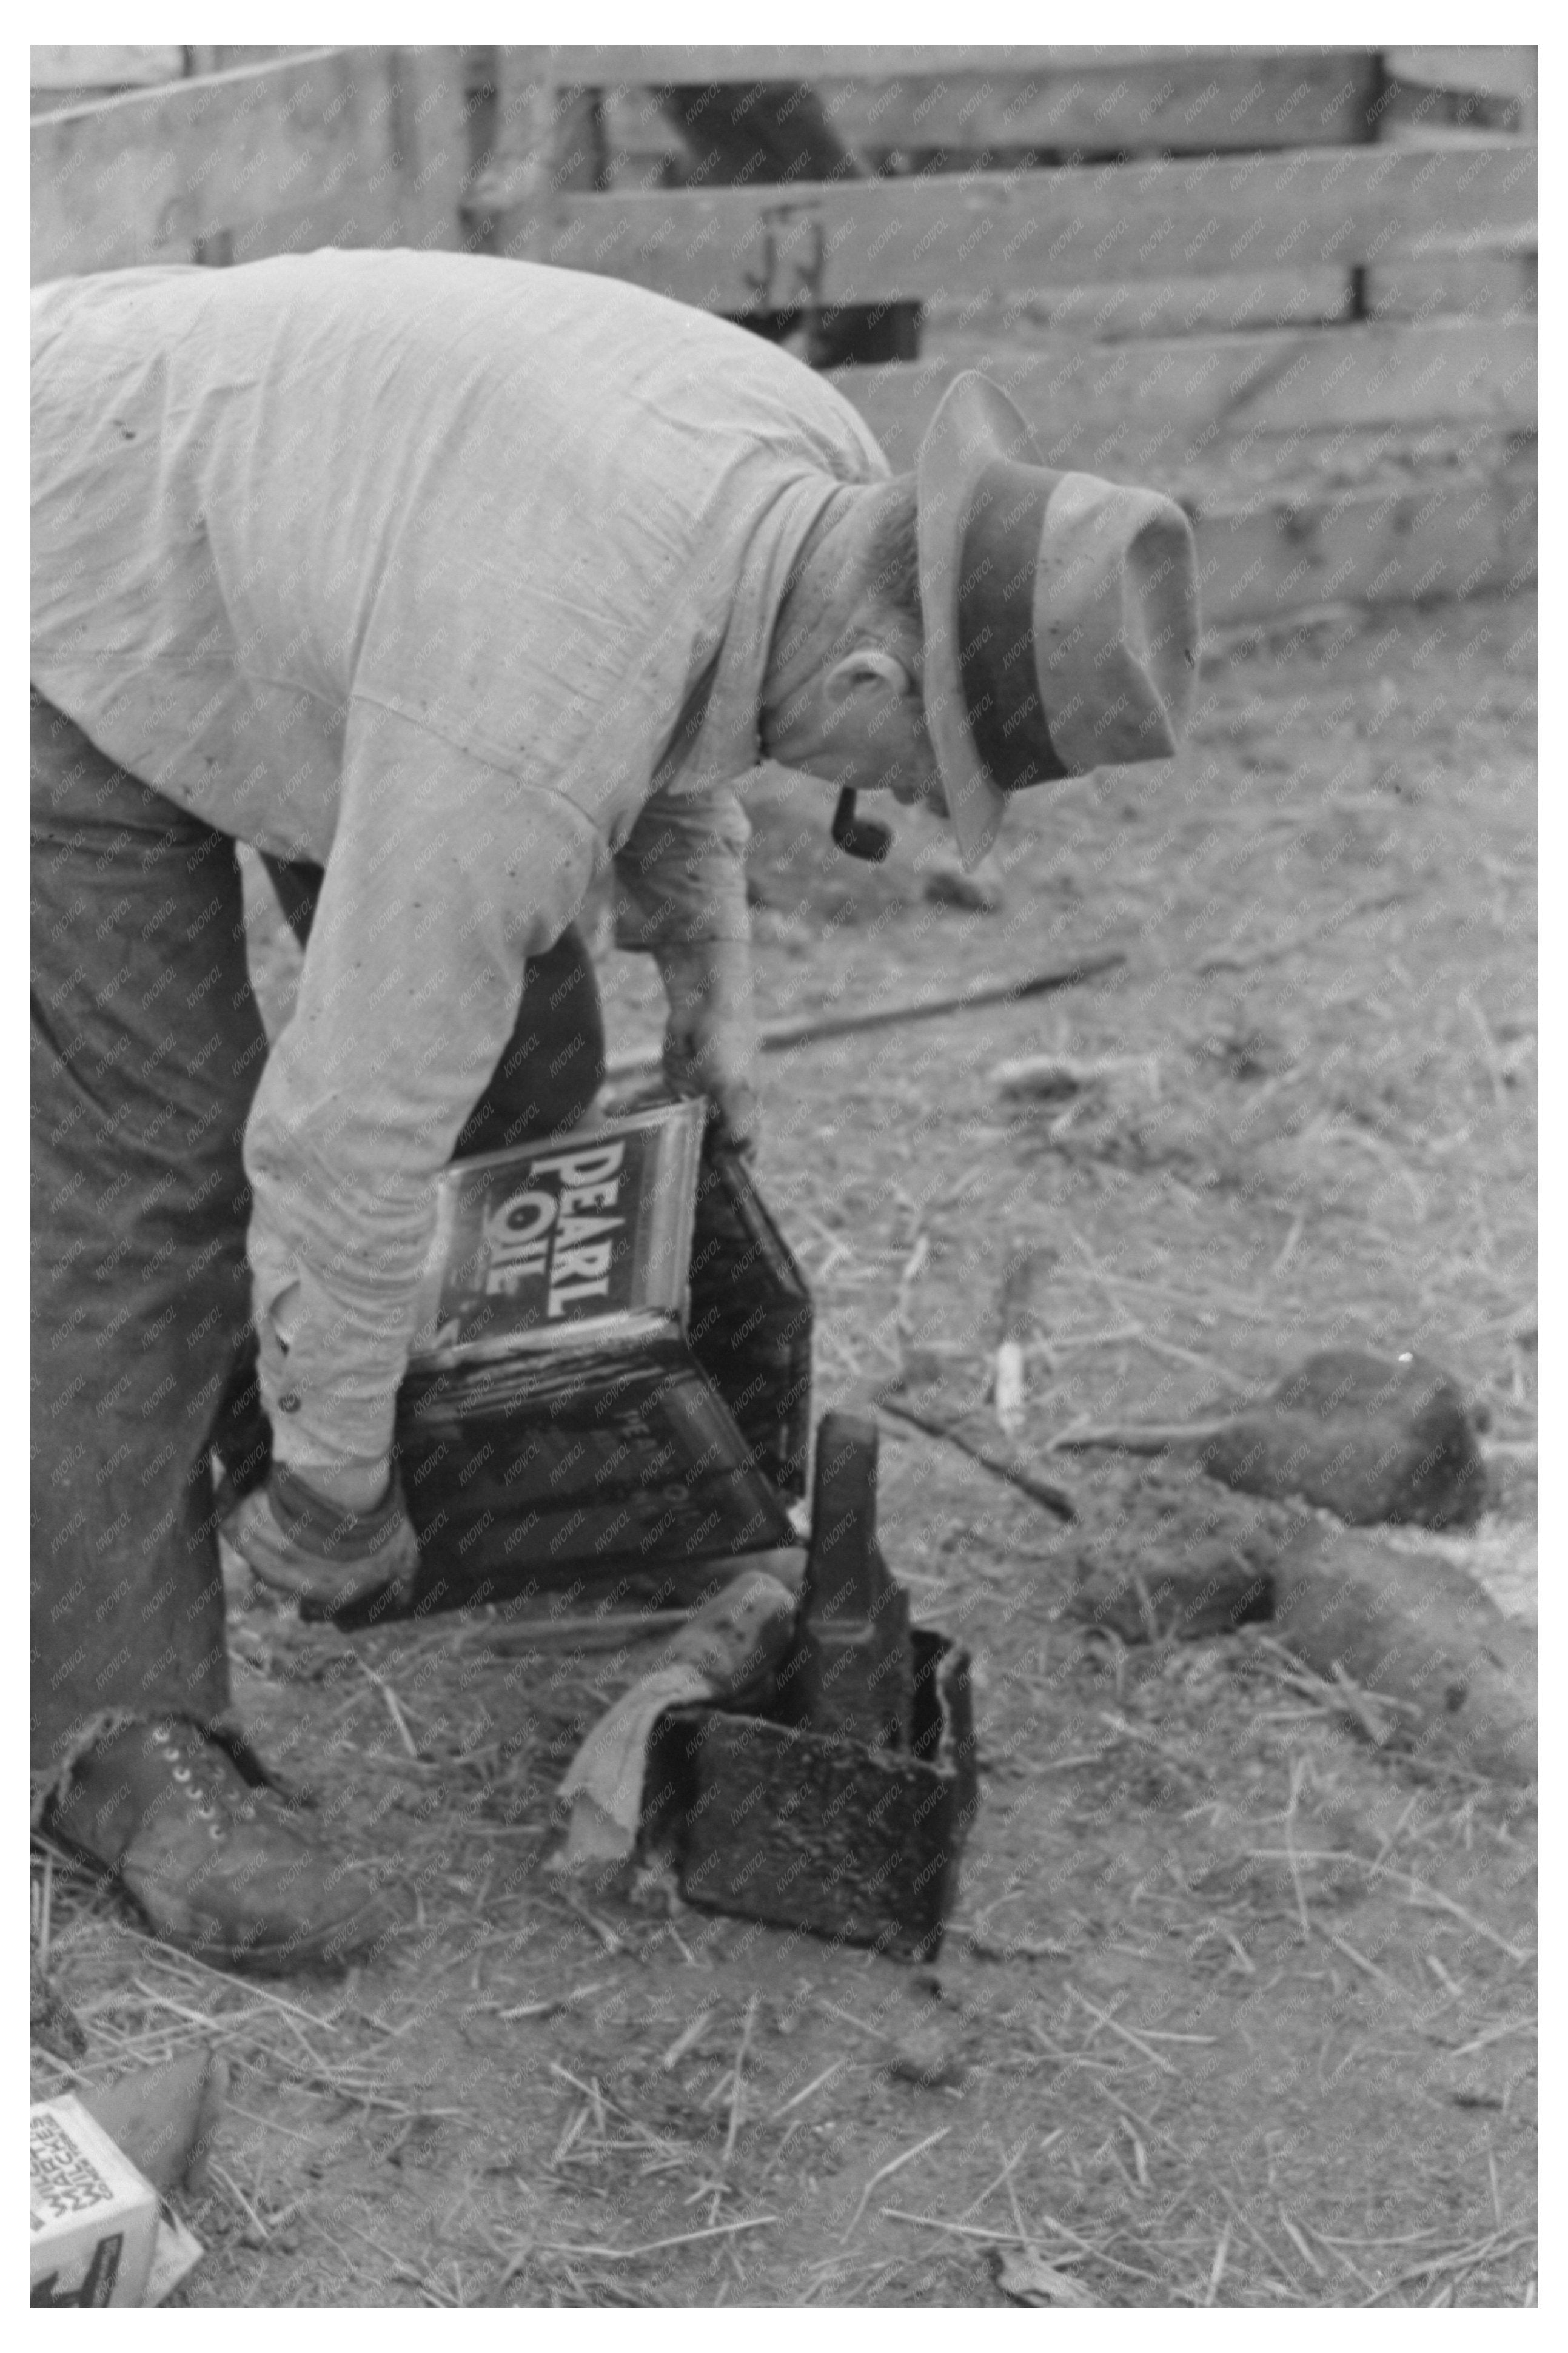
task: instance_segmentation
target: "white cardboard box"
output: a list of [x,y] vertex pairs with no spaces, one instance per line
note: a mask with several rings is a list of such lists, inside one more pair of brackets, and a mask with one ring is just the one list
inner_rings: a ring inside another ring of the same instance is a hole
[[35,2306],[140,2306],[144,2299],[159,2221],[158,2194],[73,2095],[32,2105],[30,2112],[30,2303]]

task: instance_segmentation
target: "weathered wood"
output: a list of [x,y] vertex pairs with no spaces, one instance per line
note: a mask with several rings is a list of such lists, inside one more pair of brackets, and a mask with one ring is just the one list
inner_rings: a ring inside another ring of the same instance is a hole
[[1533,489],[1499,469],[1489,473],[1469,469],[1417,479],[1401,486],[1365,486],[1219,511],[1198,518],[1195,528],[1204,615],[1209,628],[1276,618],[1331,603],[1403,604],[1521,589],[1536,578]]
[[452,249],[466,241],[464,209],[473,185],[461,53],[454,47],[426,46],[387,52],[388,107],[384,132],[358,171],[347,173],[332,188],[312,189],[306,201],[267,212],[211,241],[218,248],[197,257],[233,264],[335,244],[353,248]]
[[602,93],[605,132],[609,148],[610,187],[616,189],[654,188],[668,185],[663,175],[668,169],[679,173],[689,160],[689,148],[662,110],[657,91],[647,87],[607,87]]
[[329,243],[459,244],[463,235],[459,208],[467,168],[459,53],[454,48],[363,48],[307,51],[280,63],[244,68],[37,119],[32,125],[34,280],[153,259],[189,259],[200,249],[235,259]]
[[1384,85],[1373,103],[1374,136],[1386,143],[1452,147],[1474,145],[1502,132],[1534,139],[1538,117],[1538,53],[1533,47],[1395,47],[1384,52]]
[[942,77],[956,72],[1022,75],[1045,71],[1115,70],[1133,62],[1142,65],[1191,65],[1206,61],[1216,70],[1237,59],[1271,59],[1283,55],[1303,59],[1322,55],[1319,49],[1263,45],[840,45],[714,44],[564,45],[550,50],[551,69],[558,81],[588,86],[630,83],[796,81],[816,84],[832,78]]
[[118,47],[77,45],[68,47],[35,46],[30,52],[29,114],[33,116],[99,102],[133,90],[176,83],[195,69],[186,48],[174,46]]
[[505,251],[522,259],[546,259],[552,203],[561,190],[591,191],[600,185],[604,136],[595,91],[561,81],[545,49],[508,47],[492,50],[487,69],[495,100],[489,146],[466,208],[477,248],[490,254],[500,250],[500,191],[521,192]]
[[[1121,63],[1074,68],[1060,65],[1029,73],[962,70],[868,79],[825,79],[811,85],[823,117],[844,143],[864,159],[879,160],[894,153],[973,158],[995,151],[1187,153],[1360,142],[1368,138],[1376,61],[1369,51],[1205,53],[1192,61],[1146,62],[1142,52],[1119,51]],[[662,123],[655,94],[648,87],[617,84],[602,92],[610,146],[610,184],[618,188],[659,186],[664,162],[683,155],[682,144]]]
[[[1190,58],[1156,60],[1129,48],[1109,63],[1072,67],[1056,51],[1047,68],[982,71],[966,65],[932,74],[926,52],[926,71],[852,80],[831,73],[811,84],[825,118],[846,144],[868,158],[900,152],[973,156],[994,150],[1174,153],[1364,142],[1376,79],[1375,58],[1368,51],[1237,53],[1206,50]],[[648,92],[622,85],[605,93],[613,134],[620,147],[644,156],[656,145],[640,118]]]
[[353,242],[399,243],[422,249],[452,249],[465,243],[464,210],[473,185],[464,53],[455,45],[423,45],[394,50],[389,63],[395,103],[391,119],[392,161],[397,179],[389,209],[395,233],[384,237],[354,238]]
[[1441,316],[1518,320],[1534,316],[1536,309],[1536,258],[1524,256],[1457,256],[1375,265],[1365,271],[1362,289],[1365,316],[1377,320],[1424,320]]
[[883,1393],[876,1400],[882,1410],[933,1437],[946,1440],[1002,1481],[1014,1486],[1068,1524],[1079,1516],[1070,1497],[1053,1483],[1040,1477],[1016,1448],[1000,1452],[964,1427],[961,1420],[933,1417],[899,1398]]
[[189,47],[186,52],[191,72],[210,75],[255,65],[279,62],[285,58],[307,53],[311,45],[203,45]]
[[389,51],[383,49],[316,51],[284,64],[245,69],[36,119],[32,124],[32,277],[40,279],[152,259],[186,258],[195,241],[242,227],[314,197],[329,219],[346,183],[366,181],[389,151]]
[[[920,298],[963,301],[982,284],[1003,295],[1056,285],[1373,260],[1534,243],[1535,148],[1524,142],[1500,139],[1464,153],[1339,148],[1005,174],[802,185],[787,192],[756,186],[567,197],[556,204],[544,257],[562,265],[622,277],[699,306],[733,313],[788,306],[804,274],[816,301],[830,303]],[[489,199],[501,216],[498,250],[511,252],[538,237],[527,186],[499,180]]]
[[1239,433],[1277,434],[1393,422],[1411,427],[1436,419],[1487,421],[1501,430],[1533,427],[1536,416],[1534,322],[1352,326],[1105,345],[1062,340],[1023,352],[979,345],[932,362],[837,371],[834,380],[870,424],[896,469],[911,467],[921,437],[946,386],[963,365],[980,367],[1009,393],[1031,424],[1047,462],[1092,470],[1110,459],[1147,467],[1155,481]]
[[867,153],[944,150],[959,155],[992,149],[1083,150],[1091,153],[1192,153],[1354,142],[1369,137],[1368,109],[1375,94],[1376,61],[1370,51],[1277,52],[1270,55],[1204,51],[1190,58],[1152,58],[1130,48],[1109,63],[1073,68],[1059,61],[1034,71],[952,69],[933,80],[929,74],[857,80],[823,79],[816,87],[825,112],[841,139]]
[[470,208],[486,252],[497,251],[491,189],[504,185],[520,192],[517,231],[506,250],[529,259],[545,259],[562,128],[575,108],[576,90],[558,83],[542,49],[509,47],[496,51],[498,100],[492,152],[475,190]]
[[[1003,983],[981,983],[963,990],[882,1007],[858,1007],[846,1013],[824,1008],[814,1013],[763,1027],[758,1034],[761,1051],[787,1051],[797,1046],[1004,1003],[1014,1003],[1076,985],[1120,966],[1126,959],[1119,951],[1086,956],[1074,965]],[[662,1055],[662,1044],[651,1040],[647,1045],[624,1050],[607,1060],[605,1074],[612,1081],[658,1067]]]
[[[1532,322],[1466,326],[1434,324],[1108,346],[950,347],[929,364],[889,370],[842,370],[834,380],[868,419],[896,467],[908,467],[942,390],[961,365],[981,365],[1017,398],[1054,463],[1147,479],[1181,491],[1192,470],[1244,443],[1280,448],[1279,464],[1305,471],[1326,434],[1395,428],[1407,447],[1430,425],[1493,424],[1498,435],[1531,427],[1535,417]],[[1398,480],[1266,491],[1251,499],[1222,496],[1195,515],[1205,617],[1213,627],[1270,619],[1335,600],[1385,604],[1523,586],[1535,576],[1533,487],[1528,472],[1506,470],[1499,459]]]
[[1411,84],[1519,99],[1533,98],[1539,84],[1539,51],[1535,46],[1471,45],[1391,47],[1384,53],[1384,69],[1391,79]]
[[156,86],[183,79],[185,71],[185,52],[182,47],[171,45],[33,45],[29,49],[30,85],[36,91],[91,87],[120,89]]
[[[1350,270],[1331,265],[1275,271],[1068,287],[1007,300],[981,288],[963,305],[926,304],[921,348],[933,357],[942,349],[944,337],[957,335],[1027,345],[1048,334],[1082,336],[1103,343],[1271,327],[1316,325],[1348,322],[1354,314]],[[1489,256],[1468,264],[1436,265],[1496,271],[1520,266]]]

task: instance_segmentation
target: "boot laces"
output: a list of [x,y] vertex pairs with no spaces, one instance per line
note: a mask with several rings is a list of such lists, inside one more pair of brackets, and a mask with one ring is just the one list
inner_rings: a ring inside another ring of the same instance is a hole
[[164,1756],[175,1782],[186,1791],[193,1812],[205,1823],[210,1839],[220,1840],[230,1818],[245,1819],[253,1811],[248,1792],[237,1803],[231,1785],[238,1774],[225,1752],[194,1727],[171,1720],[153,1726],[152,1742]]

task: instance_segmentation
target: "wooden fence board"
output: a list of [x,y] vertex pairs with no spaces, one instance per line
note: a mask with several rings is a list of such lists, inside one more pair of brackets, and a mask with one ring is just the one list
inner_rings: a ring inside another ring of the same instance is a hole
[[29,49],[30,86],[36,90],[70,89],[89,86],[121,89],[161,85],[182,79],[185,71],[185,54],[183,47],[168,45],[33,45]]
[[29,113],[33,115],[95,102],[134,90],[181,81],[188,69],[186,50],[178,46],[34,46],[30,51]]
[[315,249],[328,244],[362,248],[449,249],[464,242],[463,208],[472,185],[465,86],[458,51],[454,47],[426,47],[389,52],[385,62],[392,103],[377,135],[376,152],[362,157],[362,166],[293,205],[278,207],[205,240],[196,258],[228,265]]
[[[1363,142],[1371,135],[1377,62],[1369,51],[1287,52],[1266,57],[1204,52],[1196,59],[1152,62],[1130,48],[1113,64],[984,73],[972,68],[856,80],[826,75],[811,84],[822,112],[845,143],[864,157],[938,150],[970,158],[990,150],[1082,150],[1092,153],[1187,152]],[[649,88],[619,84],[604,92],[611,139],[639,162],[669,142],[653,132],[654,103]]]
[[967,68],[941,76],[852,81],[826,79],[816,86],[825,114],[847,144],[871,153],[893,150],[1080,149],[1092,153],[1200,152],[1351,142],[1369,138],[1368,109],[1375,94],[1376,64],[1372,53],[1347,50],[1229,58],[1205,52],[1194,58],[1147,62],[1133,49],[1116,62],[1093,67],[985,74]]
[[1239,435],[1304,433],[1396,423],[1413,432],[1428,420],[1473,421],[1503,431],[1532,428],[1537,416],[1534,322],[1348,326],[1104,345],[1068,341],[1028,350],[950,347],[941,360],[836,372],[833,379],[866,418],[897,470],[908,468],[943,390],[963,365],[980,367],[1010,394],[1032,426],[1047,461],[1074,468],[1147,468],[1155,481]]
[[[1211,628],[1267,620],[1327,603],[1387,604],[1432,601],[1524,586],[1535,575],[1528,501],[1501,474],[1464,470],[1423,482],[1356,486],[1290,501],[1265,501],[1197,516],[1195,526],[1201,596],[1205,624]],[[1522,504],[1526,528],[1513,510]]]
[[458,245],[464,237],[461,208],[468,180],[461,65],[456,47],[416,51],[370,48],[307,51],[280,64],[241,69],[33,121],[32,276],[38,279],[154,259],[237,259],[329,243]]
[[195,245],[299,204],[308,189],[329,215],[345,180],[366,178],[388,150],[390,98],[386,51],[320,51],[283,65],[247,69],[37,119],[31,123],[33,279],[186,255]]
[[457,45],[423,45],[394,51],[391,70],[397,101],[395,113],[395,160],[397,167],[396,236],[386,240],[425,249],[450,249],[465,242],[463,210],[473,183],[466,57]]
[[202,75],[210,75],[259,64],[278,62],[289,58],[309,53],[311,45],[205,45],[192,47],[189,52],[192,72]]
[[[1535,147],[1503,138],[1473,152],[1344,148],[965,176],[872,180],[780,189],[756,186],[564,197],[556,204],[544,257],[563,265],[625,278],[699,306],[728,312],[784,308],[805,298],[826,302],[966,299],[979,283],[1002,295],[1065,284],[1385,260],[1411,255],[1534,242]],[[537,219],[508,216],[509,185],[503,175],[489,189],[500,252],[537,241]]]
[[1538,50],[1534,46],[1476,45],[1396,47],[1384,52],[1388,76],[1409,84],[1525,100],[1534,98],[1538,84]]
[[[963,305],[927,304],[921,349],[932,356],[952,332],[982,337],[992,344],[1010,342],[1026,346],[1047,335],[1075,334],[1103,342],[1348,322],[1353,314],[1350,271],[1331,266],[1294,270],[1069,287],[1005,301],[983,290]],[[1408,265],[1402,267],[1518,270],[1521,265],[1490,257],[1472,264]]]
[[782,80],[815,83],[832,78],[942,77],[958,71],[1023,74],[1100,69],[1119,70],[1130,65],[1187,65],[1206,61],[1215,69],[1231,60],[1321,56],[1322,51],[1304,45],[784,45],[655,44],[558,46],[544,53],[556,80],[579,85],[699,83],[741,84]]
[[1534,257],[1463,256],[1373,265],[1365,274],[1363,293],[1366,316],[1374,320],[1425,319],[1439,315],[1518,319],[1532,316],[1536,307],[1536,264]]

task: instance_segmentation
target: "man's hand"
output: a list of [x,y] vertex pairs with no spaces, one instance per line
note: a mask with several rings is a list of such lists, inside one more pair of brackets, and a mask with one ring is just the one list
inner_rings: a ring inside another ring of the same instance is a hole
[[222,1522],[222,1534],[263,1584],[296,1598],[304,1615],[328,1615],[395,1588],[408,1591],[419,1561],[418,1544],[395,1473],[381,1502],[367,1510],[350,1509],[307,1482],[283,1464],[275,1462],[267,1484],[244,1497]]
[[679,1095],[705,1094],[715,1107],[717,1140],[744,1153],[754,1146],[760,1129],[761,1107],[755,1080],[757,1040],[752,1011],[750,950],[742,942],[701,942],[685,945],[663,945],[655,950],[669,1005],[663,1059],[665,1082]]

